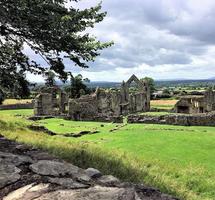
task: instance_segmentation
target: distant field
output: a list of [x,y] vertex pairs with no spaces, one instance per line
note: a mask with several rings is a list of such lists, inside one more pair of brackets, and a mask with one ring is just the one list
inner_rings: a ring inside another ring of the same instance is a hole
[[160,109],[168,110],[172,109],[177,102],[179,100],[153,100],[149,103],[151,103],[151,108],[155,108]]
[[17,99],[6,99],[5,101],[4,99],[3,105],[19,104],[24,104],[33,102],[32,101],[32,99],[19,99],[21,100]]
[[151,100],[151,105],[156,106],[162,106],[160,105],[164,106],[162,105],[174,106],[177,102],[179,100]]
[[[26,120],[22,117],[32,114],[32,110],[17,110],[13,111],[0,111],[0,133],[9,138],[30,144],[47,150],[56,155],[57,155],[82,167],[94,167],[100,169],[106,174],[110,173],[126,181],[142,182],[157,187],[161,190],[172,194],[187,200],[214,200],[215,194],[215,127],[190,127],[163,125],[158,125],[128,124],[123,127],[119,124],[92,122],[80,122],[68,121],[61,119],[47,119],[36,122],[61,135],[57,136],[50,136],[43,133],[35,132],[26,129],[27,124],[34,123]],[[74,138],[62,137],[66,133],[75,133],[84,130],[96,130],[100,132],[92,135],[86,135],[79,138]],[[110,130],[117,129],[114,131]]]

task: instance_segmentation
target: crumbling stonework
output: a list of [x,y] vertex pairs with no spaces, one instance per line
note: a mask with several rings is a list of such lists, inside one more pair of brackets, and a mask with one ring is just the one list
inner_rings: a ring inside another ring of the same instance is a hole
[[214,91],[210,89],[206,91],[204,95],[198,96],[193,96],[193,95],[182,97],[176,104],[174,110],[177,113],[184,113],[188,114],[203,113],[210,112],[215,110],[215,91]]
[[[98,120],[101,118],[107,118],[105,119],[111,118],[118,117],[122,115],[126,115],[130,113],[143,112],[150,110],[150,90],[147,81],[141,81],[133,74],[127,82],[123,82],[119,91],[111,91],[100,89],[98,88],[95,93],[91,95],[87,95],[83,96],[78,99],[69,99],[69,108],[68,114],[72,119],[77,120]],[[129,88],[134,81],[137,87],[137,91],[130,93]]]
[[68,99],[65,93],[60,89],[56,86],[55,87],[51,87],[43,88],[40,93],[40,94],[37,95],[34,101],[34,114],[37,116],[44,116],[42,115],[49,116],[47,115],[55,116],[65,114],[66,110],[66,106],[68,103]]
[[128,116],[128,123],[136,123],[155,124],[165,124],[172,125],[191,126],[215,126],[215,111],[207,113],[189,114],[170,114],[158,116],[142,115],[132,115]]
[[[123,82],[120,89],[114,91],[97,88],[96,92],[90,95],[84,95],[77,99],[68,99],[67,95],[63,92],[57,87],[43,88],[39,95],[35,99],[34,108],[34,112],[35,116],[58,116],[67,115],[67,119],[80,120],[101,121],[105,121],[122,122],[122,115],[126,115],[130,113],[143,112],[150,110],[150,90],[147,81],[141,81],[133,74],[127,82]],[[133,82],[137,85],[133,92],[130,91],[130,88]],[[68,106],[68,109],[65,108]]]

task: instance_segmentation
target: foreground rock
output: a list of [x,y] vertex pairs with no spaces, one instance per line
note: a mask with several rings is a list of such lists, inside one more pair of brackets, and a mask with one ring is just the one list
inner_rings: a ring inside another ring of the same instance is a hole
[[20,179],[21,176],[18,174],[22,171],[14,165],[12,164],[5,164],[1,163],[4,162],[0,160],[0,189],[8,185],[9,184],[13,183]]
[[125,184],[120,182],[120,180],[110,175],[104,175],[98,170],[93,168],[89,168],[85,170],[71,164],[58,159],[42,151],[20,144],[7,140],[0,136],[0,200],[46,200],[50,199],[61,200],[172,200],[177,199],[170,196],[166,195],[155,189],[146,187],[143,185]]

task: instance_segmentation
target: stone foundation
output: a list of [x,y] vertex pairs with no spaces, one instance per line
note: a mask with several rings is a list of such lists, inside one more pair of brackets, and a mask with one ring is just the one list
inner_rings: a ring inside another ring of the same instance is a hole
[[33,103],[28,103],[24,104],[18,104],[4,105],[0,105],[0,110],[9,110],[24,109],[32,109],[33,107]]
[[198,114],[193,115],[175,114],[165,115],[159,116],[139,115],[132,115],[128,116],[128,123],[137,123],[156,124],[166,124],[173,125],[192,126],[215,126],[215,112],[210,112],[212,113]]

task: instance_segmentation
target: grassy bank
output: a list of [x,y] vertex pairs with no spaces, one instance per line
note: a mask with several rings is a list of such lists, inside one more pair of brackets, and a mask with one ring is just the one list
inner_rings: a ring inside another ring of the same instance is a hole
[[[186,127],[162,125],[149,125],[133,124],[127,125],[113,132],[109,132],[114,128],[118,128],[118,124],[89,122],[77,122],[67,121],[60,119],[49,119],[38,122],[51,130],[62,134],[62,136],[49,136],[43,133],[30,131],[25,126],[30,123],[22,117],[31,114],[32,110],[17,111],[0,111],[0,126],[1,134],[11,139],[15,139],[47,150],[57,155],[82,167],[95,167],[102,170],[106,174],[110,173],[126,181],[143,182],[161,189],[162,191],[170,193],[184,199],[192,200],[193,199],[214,199],[215,195],[215,127]],[[64,133],[86,130],[96,130],[100,133],[93,135],[86,135],[79,138],[69,138],[63,137]]]

